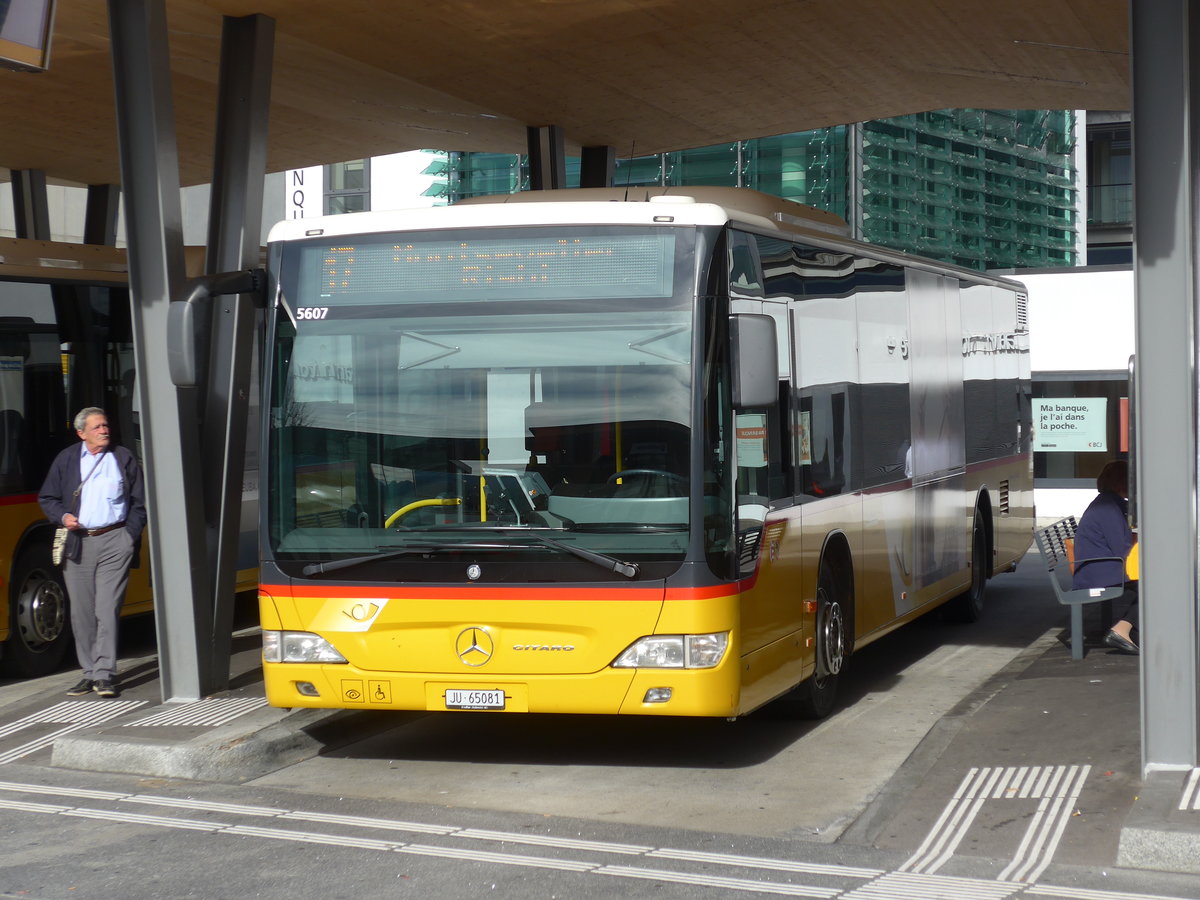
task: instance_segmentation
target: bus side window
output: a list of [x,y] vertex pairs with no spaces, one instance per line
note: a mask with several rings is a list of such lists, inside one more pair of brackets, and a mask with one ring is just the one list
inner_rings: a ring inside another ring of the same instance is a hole
[[800,429],[803,439],[800,463],[801,476],[800,493],[812,497],[823,497],[841,494],[847,485],[846,466],[846,453],[848,442],[848,406],[845,391],[812,390],[800,398]]
[[728,253],[729,281],[730,297],[763,298],[762,271],[758,256],[757,246],[752,236],[741,232],[731,231],[729,235]]
[[790,456],[788,442],[783,439],[783,427],[790,389],[786,382],[780,382],[780,401],[777,405],[738,413],[735,424],[737,445],[739,519],[761,522],[769,509],[791,502],[793,494]]

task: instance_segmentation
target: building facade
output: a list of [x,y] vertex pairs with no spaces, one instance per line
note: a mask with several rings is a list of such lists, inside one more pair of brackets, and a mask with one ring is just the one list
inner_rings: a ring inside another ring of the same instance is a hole
[[[747,187],[834,212],[847,220],[854,235],[863,240],[976,269],[1072,266],[1083,262],[1086,230],[1080,226],[1086,197],[1082,194],[1075,112],[1070,111],[965,109],[924,112],[889,119],[618,160],[613,184],[621,186],[672,186],[705,185]],[[442,202],[527,189],[528,168],[523,156],[486,153],[450,153],[440,172],[441,180],[430,191]],[[567,159],[567,186],[579,184],[579,160]]]

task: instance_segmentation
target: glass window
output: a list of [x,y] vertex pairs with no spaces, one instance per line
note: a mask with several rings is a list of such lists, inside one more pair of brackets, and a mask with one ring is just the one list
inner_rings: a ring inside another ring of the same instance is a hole
[[370,210],[370,159],[360,159],[327,165],[325,175],[325,214],[331,215]]
[[341,163],[332,164],[328,166],[328,185],[327,190],[331,192],[342,192],[346,191],[357,192],[368,189],[367,178],[369,170],[369,160],[360,159]]
[[[631,229],[581,229],[573,236],[558,228],[458,233],[454,238],[456,274],[450,276],[445,233],[389,235],[378,241],[359,240],[354,258],[338,262],[338,282],[331,287],[325,263],[335,248],[310,243],[288,248],[281,279],[284,298],[296,317],[279,324],[273,394],[271,541],[282,557],[299,559],[371,552],[381,546],[470,545],[471,552],[497,552],[510,561],[584,565],[527,535],[529,529],[552,529],[561,543],[653,563],[681,559],[688,545],[690,472],[693,237],[684,231],[646,230],[662,254],[629,251],[645,264],[656,258],[662,267],[632,282],[623,277],[622,249]],[[504,546],[478,547],[480,528],[521,530]],[[528,252],[539,257],[538,275],[519,274],[517,256],[529,263]],[[480,247],[487,247],[495,268],[485,278]],[[592,265],[604,244],[606,264]],[[557,241],[553,258],[544,240]]]
[[1088,185],[1088,210],[1089,224],[1103,225],[1126,224],[1132,222],[1132,180],[1131,127],[1127,123],[1108,127],[1093,127],[1088,129],[1087,145]]
[[75,441],[72,418],[83,406],[103,407],[113,428],[113,441],[140,453],[138,397],[135,388],[133,343],[129,294],[123,287],[63,281],[50,284],[0,281],[0,492],[37,491],[56,452]]
[[325,212],[328,216],[354,212],[368,211],[368,199],[366,194],[343,194],[339,195],[327,195]]
[[794,306],[795,390],[789,413],[797,490],[804,496],[821,497],[904,479],[910,438],[909,371],[904,271],[900,267],[853,255],[759,236],[757,242],[768,298],[793,298],[801,302]]

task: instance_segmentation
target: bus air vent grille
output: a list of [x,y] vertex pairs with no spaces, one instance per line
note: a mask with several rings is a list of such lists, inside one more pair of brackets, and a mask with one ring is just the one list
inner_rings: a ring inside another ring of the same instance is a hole
[[739,568],[743,573],[754,568],[758,557],[762,527],[756,527],[740,533],[738,537],[738,548]]

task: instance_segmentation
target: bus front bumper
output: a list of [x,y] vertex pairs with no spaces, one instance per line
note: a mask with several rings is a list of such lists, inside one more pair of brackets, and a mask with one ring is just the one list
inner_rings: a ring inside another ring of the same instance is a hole
[[736,660],[728,658],[712,669],[628,669],[608,668],[596,673],[575,675],[481,675],[455,676],[426,673],[373,672],[342,664],[263,663],[266,697],[272,706],[283,708],[329,708],[424,711],[472,711],[730,717],[739,715]]

